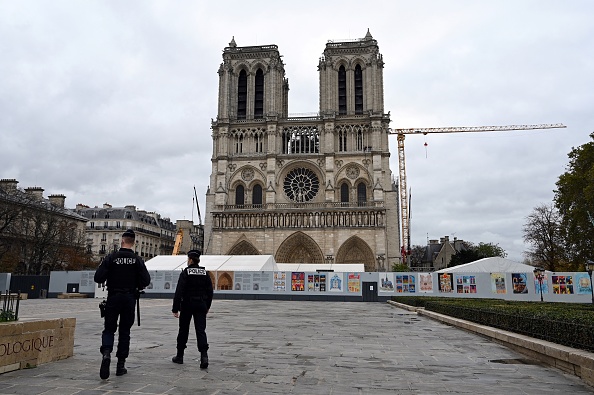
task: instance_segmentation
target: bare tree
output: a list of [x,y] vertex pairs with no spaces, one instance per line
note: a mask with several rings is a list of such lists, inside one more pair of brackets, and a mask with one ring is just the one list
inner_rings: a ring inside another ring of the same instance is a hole
[[52,270],[64,270],[71,266],[76,267],[80,266],[80,261],[85,259],[84,248],[84,230],[82,226],[84,222],[77,218],[75,214],[61,207],[52,205],[49,201],[36,198],[15,188],[8,190],[0,190],[0,269],[4,272],[11,272],[17,274],[48,274]]
[[567,264],[566,255],[564,248],[564,239],[561,224],[561,216],[558,210],[551,204],[542,204],[534,208],[533,212],[527,217],[523,228],[524,236],[524,241],[532,247],[523,254],[534,264],[541,266],[550,271],[555,271]]

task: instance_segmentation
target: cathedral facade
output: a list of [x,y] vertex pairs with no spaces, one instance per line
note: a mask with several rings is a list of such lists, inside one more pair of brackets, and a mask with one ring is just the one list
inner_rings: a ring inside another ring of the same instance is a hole
[[234,40],[223,50],[223,62],[219,69],[218,116],[211,124],[213,141],[212,170],[206,201],[204,253],[228,255],[273,255],[278,263],[364,263],[366,271],[390,270],[392,264],[400,262],[400,232],[398,209],[398,191],[389,164],[389,113],[384,112],[383,77],[383,59],[376,41],[368,31],[365,38],[347,41],[328,42],[319,63],[319,111],[313,116],[290,116],[288,112],[289,81],[285,76],[284,63],[276,45],[238,47]]

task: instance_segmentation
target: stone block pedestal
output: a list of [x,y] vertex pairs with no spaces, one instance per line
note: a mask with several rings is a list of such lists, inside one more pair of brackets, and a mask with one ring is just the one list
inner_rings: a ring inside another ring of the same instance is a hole
[[58,319],[8,322],[0,323],[0,373],[26,368],[34,367],[40,364],[63,359],[73,356],[75,324],[76,326],[76,318],[60,318]]

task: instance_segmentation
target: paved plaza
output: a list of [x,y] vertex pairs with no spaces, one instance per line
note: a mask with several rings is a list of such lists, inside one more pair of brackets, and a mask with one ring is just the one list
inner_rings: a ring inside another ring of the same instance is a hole
[[141,299],[141,325],[132,328],[131,355],[127,362],[128,374],[120,377],[115,376],[115,358],[112,362],[111,378],[104,381],[99,378],[101,320],[96,299],[38,299],[21,301],[19,314],[21,319],[76,317],[74,357],[30,369],[10,372],[0,375],[0,394],[46,395],[155,394],[392,394],[539,394],[593,394],[593,390],[576,377],[536,363],[500,345],[481,337],[392,306],[386,303],[214,300],[207,326],[210,346],[210,367],[204,371],[200,371],[195,336],[191,335],[183,366],[172,363],[178,323],[171,313],[171,301],[164,299]]

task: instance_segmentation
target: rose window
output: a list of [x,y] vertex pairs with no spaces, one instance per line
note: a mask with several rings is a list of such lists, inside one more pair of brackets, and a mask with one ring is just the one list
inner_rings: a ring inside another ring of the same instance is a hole
[[306,202],[312,200],[317,194],[319,190],[319,180],[314,172],[306,168],[297,168],[290,171],[285,178],[284,183],[284,192],[291,201],[298,202]]

